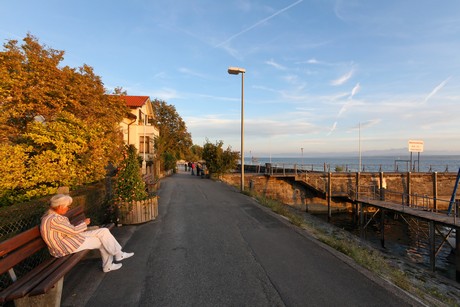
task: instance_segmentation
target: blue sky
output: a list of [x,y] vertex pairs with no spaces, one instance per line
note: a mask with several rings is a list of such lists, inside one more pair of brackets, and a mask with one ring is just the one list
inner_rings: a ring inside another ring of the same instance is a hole
[[131,95],[147,95],[173,104],[186,123],[195,144],[203,145],[207,137],[211,142],[222,140],[234,150],[240,150],[241,77],[226,73],[229,65],[246,68],[244,80],[245,102],[245,156],[274,156],[301,155],[301,147],[305,155],[320,156],[325,153],[358,153],[360,143],[362,152],[407,148],[409,140],[424,140],[424,152],[460,153],[460,2],[456,0],[435,1],[419,0],[396,1],[352,0],[199,0],[63,1],[34,1],[17,0],[0,2],[0,39],[4,42],[10,39],[21,40],[29,32],[46,45],[66,52],[64,64],[74,67],[90,64],[109,90],[121,85]]

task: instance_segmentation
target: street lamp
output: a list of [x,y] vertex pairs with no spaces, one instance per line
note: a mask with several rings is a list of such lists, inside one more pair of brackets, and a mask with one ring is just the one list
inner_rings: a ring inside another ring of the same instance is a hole
[[241,73],[242,78],[241,89],[241,191],[244,191],[244,76],[245,70],[244,68],[234,67],[229,67],[228,69],[228,73],[230,74],[237,75]]

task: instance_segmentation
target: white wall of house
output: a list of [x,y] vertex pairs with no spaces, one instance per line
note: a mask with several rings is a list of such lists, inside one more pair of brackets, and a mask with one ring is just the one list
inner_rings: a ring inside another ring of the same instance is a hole
[[[137,149],[139,154],[149,165],[143,171],[145,175],[153,174],[154,170],[153,161],[154,163],[154,141],[157,136],[159,136],[159,130],[152,124],[153,114],[152,106],[149,101],[139,108],[132,108],[130,113],[137,117],[134,120],[134,117],[130,119],[126,118],[120,124],[121,129],[125,143],[129,145],[134,145]],[[144,153],[144,148],[146,149]]]

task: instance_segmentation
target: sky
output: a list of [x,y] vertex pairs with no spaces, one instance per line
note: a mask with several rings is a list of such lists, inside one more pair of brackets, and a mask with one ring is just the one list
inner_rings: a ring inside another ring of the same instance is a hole
[[422,140],[424,153],[460,154],[460,2],[456,0],[435,1],[421,0],[228,0],[224,1],[206,0],[90,0],[71,1],[63,0],[1,0],[0,5],[0,41],[21,40],[29,33],[50,48],[65,51],[64,65],[77,68],[87,63],[100,76],[108,92],[120,86],[130,95],[143,95],[162,100],[174,106],[186,124],[194,143],[201,146],[207,141],[214,143],[221,140],[237,152],[241,149],[241,109],[242,75],[230,75],[227,71],[230,66],[244,68],[244,156],[321,156],[327,154],[385,153],[394,150],[408,150],[408,140]]

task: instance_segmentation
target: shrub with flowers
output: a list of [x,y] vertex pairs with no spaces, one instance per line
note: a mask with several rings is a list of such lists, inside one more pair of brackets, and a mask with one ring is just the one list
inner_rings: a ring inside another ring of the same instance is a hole
[[114,188],[114,203],[119,211],[120,214],[125,214],[131,211],[133,201],[139,201],[147,199],[148,195],[145,183],[142,179],[140,168],[140,164],[139,157],[137,153],[137,150],[134,145],[128,145],[124,147],[123,154],[124,158],[119,167]]

